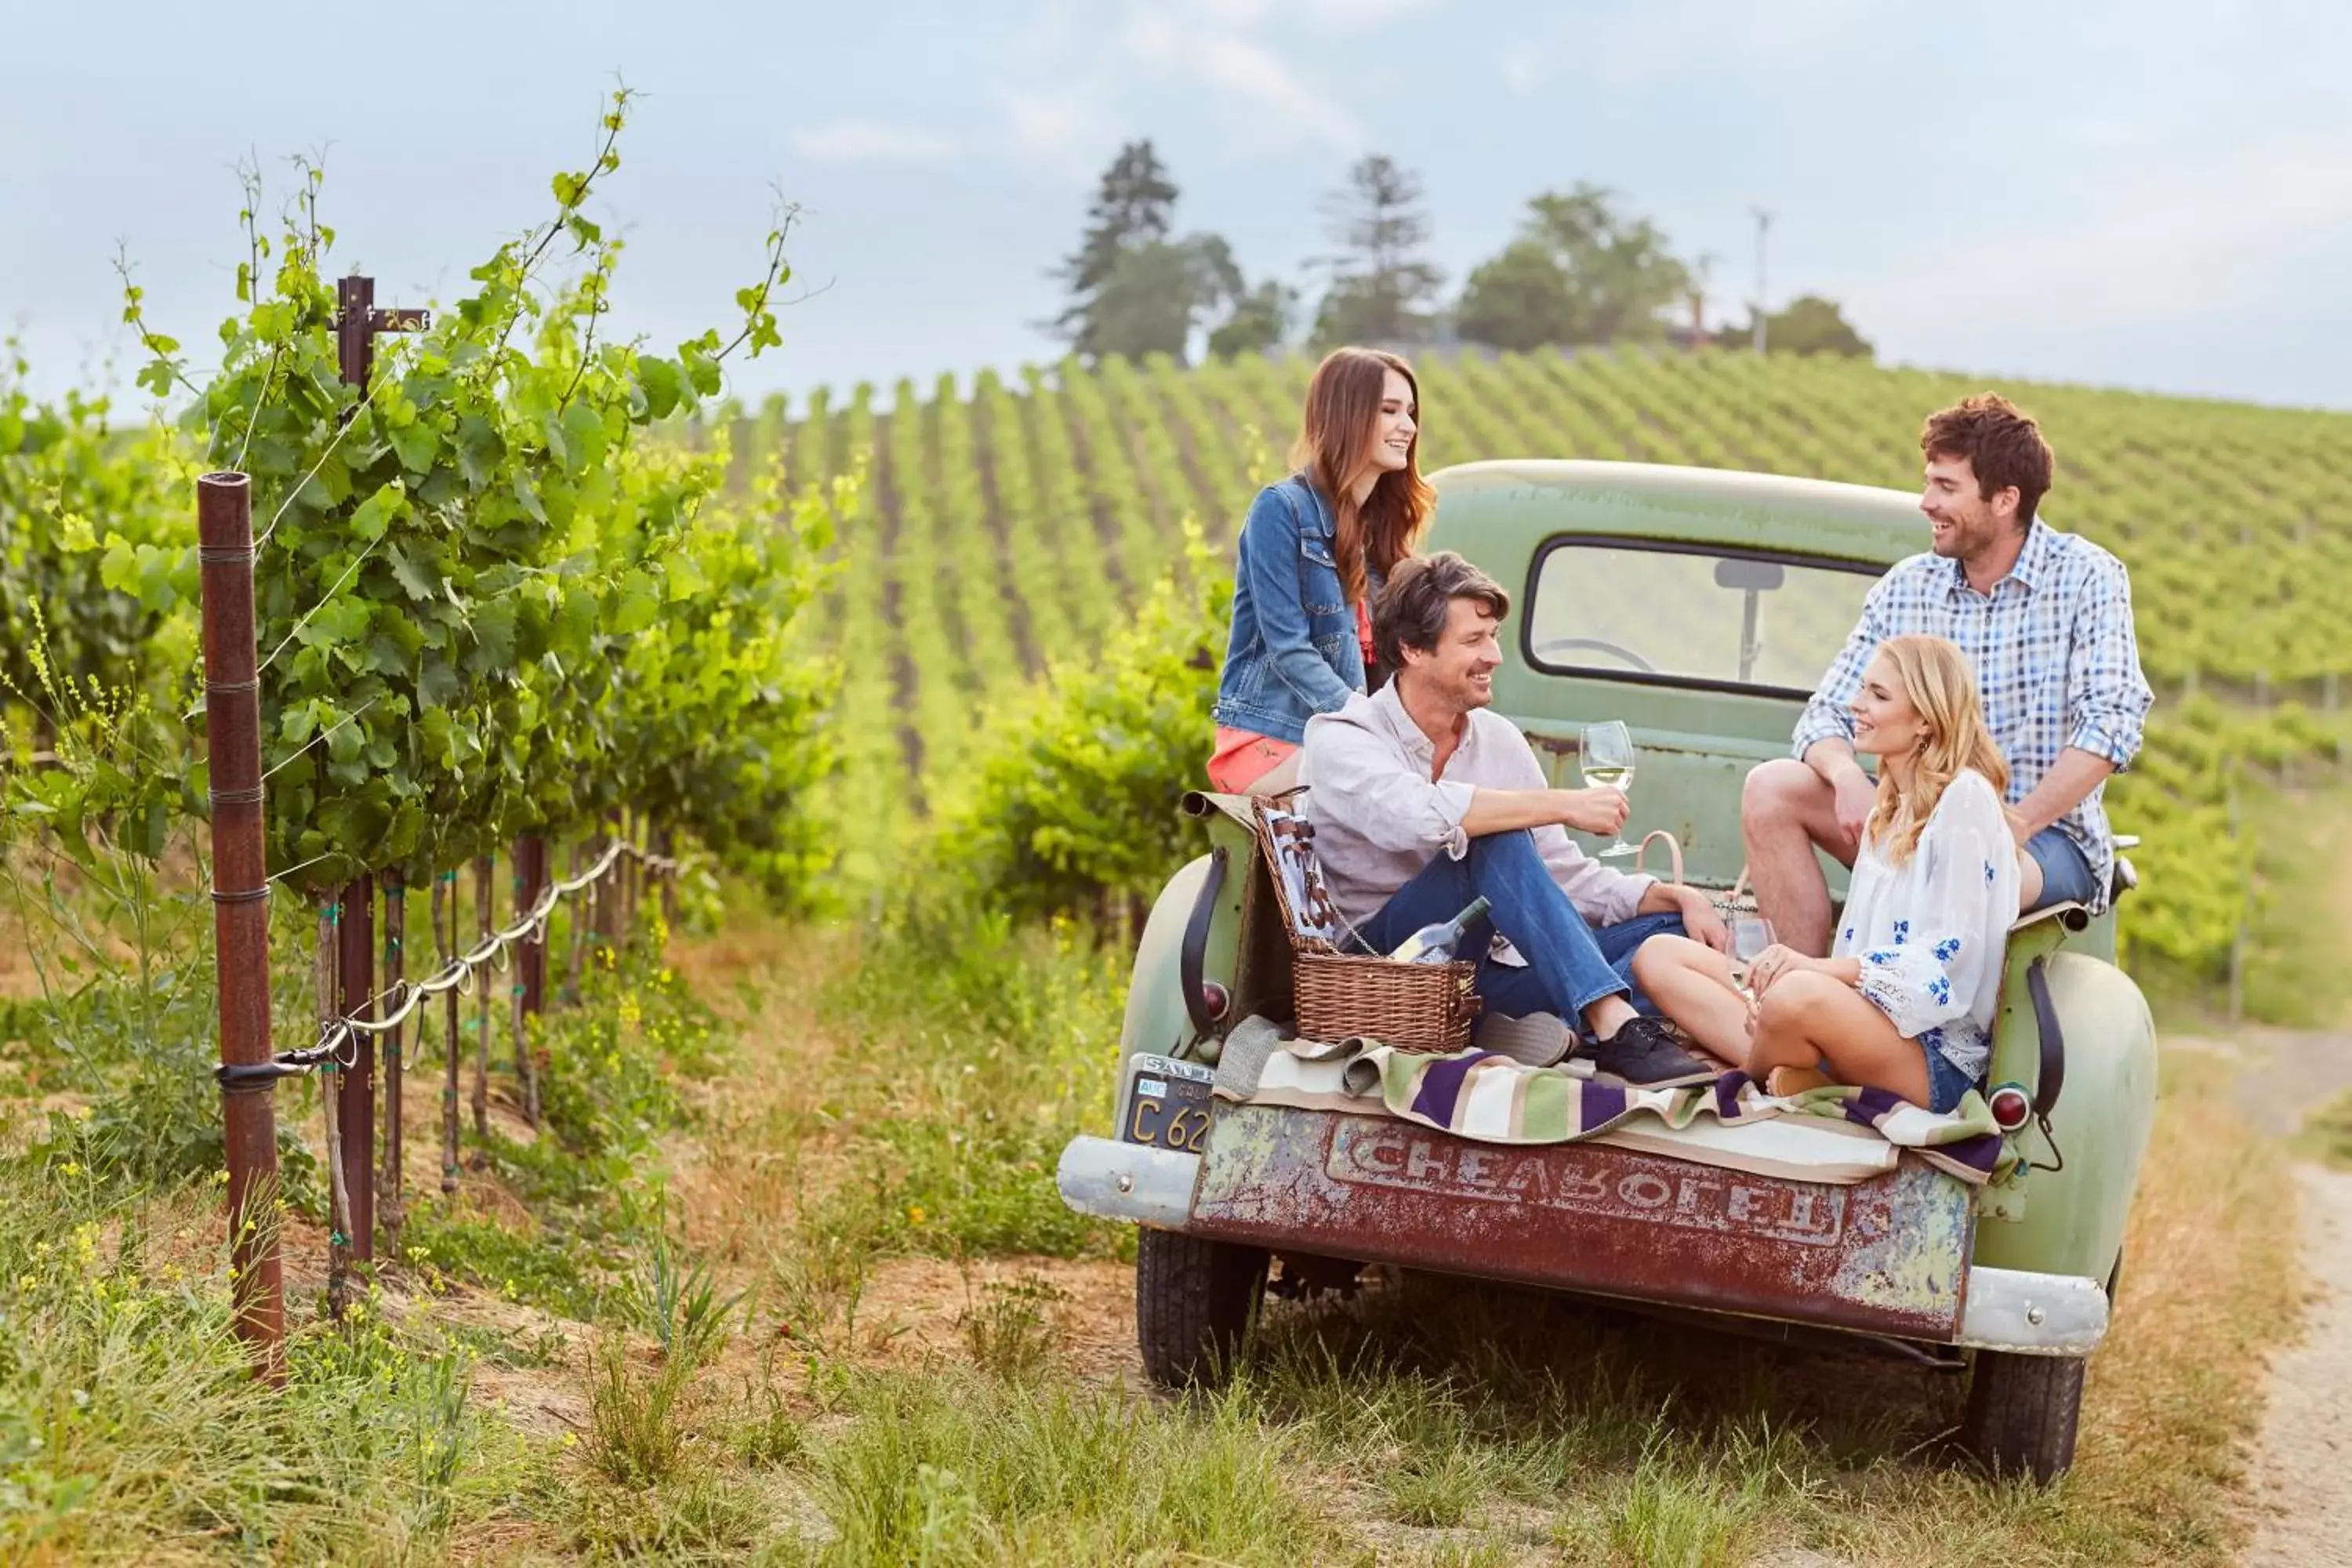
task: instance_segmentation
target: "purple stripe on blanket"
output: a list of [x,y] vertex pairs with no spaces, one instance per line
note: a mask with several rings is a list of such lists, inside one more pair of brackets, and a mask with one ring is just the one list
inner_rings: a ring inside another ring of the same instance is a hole
[[1934,1152],[1957,1163],[1963,1164],[1990,1177],[1998,1165],[2001,1151],[2001,1139],[1996,1134],[1985,1134],[1935,1147]]
[[1577,1107],[1578,1133],[1588,1133],[1605,1127],[1627,1113],[1627,1090],[1622,1086],[1586,1079],[1578,1086]]
[[1875,1130],[1881,1119],[1896,1110],[1911,1107],[1911,1102],[1892,1091],[1864,1086],[1843,1103],[1844,1115],[1850,1121]]
[[1747,1073],[1734,1069],[1719,1075],[1712,1086],[1715,1111],[1718,1119],[1727,1123],[1738,1120],[1741,1114],[1739,1097],[1741,1090],[1753,1081]]
[[1434,1062],[1423,1071],[1411,1109],[1412,1114],[1427,1118],[1444,1127],[1452,1126],[1455,1106],[1469,1069],[1480,1062],[1490,1059],[1498,1053],[1483,1053]]

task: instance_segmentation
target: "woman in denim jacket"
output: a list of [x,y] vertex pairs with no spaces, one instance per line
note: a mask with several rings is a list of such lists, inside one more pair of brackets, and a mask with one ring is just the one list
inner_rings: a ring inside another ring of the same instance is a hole
[[1412,552],[1434,509],[1434,493],[1417,470],[1417,383],[1406,361],[1387,353],[1342,347],[1323,359],[1310,382],[1292,476],[1260,491],[1241,531],[1229,645],[1213,711],[1217,731],[1208,773],[1213,787],[1225,793],[1276,794],[1294,784],[1305,721],[1315,713],[1337,710],[1350,694],[1365,690],[1372,659],[1369,605],[1388,574]]

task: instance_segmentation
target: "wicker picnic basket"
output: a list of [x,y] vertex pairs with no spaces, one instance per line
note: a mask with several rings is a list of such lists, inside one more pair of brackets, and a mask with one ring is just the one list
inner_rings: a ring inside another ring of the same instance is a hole
[[1472,989],[1477,966],[1470,961],[1423,965],[1342,952],[1332,939],[1347,929],[1328,894],[1312,851],[1312,824],[1288,808],[1288,796],[1255,802],[1256,833],[1285,920],[1292,955],[1297,1031],[1301,1037],[1328,1041],[1363,1036],[1401,1050],[1448,1053],[1468,1047],[1481,1003]]

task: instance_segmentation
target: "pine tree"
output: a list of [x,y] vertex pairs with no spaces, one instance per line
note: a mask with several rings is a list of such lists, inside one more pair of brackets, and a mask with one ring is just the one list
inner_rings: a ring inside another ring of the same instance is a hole
[[1083,357],[1101,353],[1098,302],[1130,253],[1165,243],[1171,231],[1179,190],[1148,139],[1124,144],[1101,178],[1078,249],[1052,274],[1066,283],[1069,302],[1051,325]]
[[1333,279],[1319,309],[1314,336],[1318,349],[1350,342],[1412,342],[1427,338],[1433,326],[1432,305],[1444,277],[1439,269],[1418,256],[1432,236],[1419,179],[1385,155],[1372,154],[1352,166],[1346,187],[1327,196],[1322,205],[1328,235],[1343,250],[1318,261]]

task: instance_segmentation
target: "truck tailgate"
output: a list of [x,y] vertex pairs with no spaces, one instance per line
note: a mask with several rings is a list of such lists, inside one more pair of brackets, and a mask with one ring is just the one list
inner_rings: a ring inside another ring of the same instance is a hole
[[1390,1119],[1264,1106],[1218,1104],[1184,1230],[1238,1242],[1939,1342],[1958,1336],[1973,1229],[1974,1193],[1913,1159],[1858,1184],[1824,1184],[1766,1176],[1591,1143],[1514,1147],[1480,1142]]

